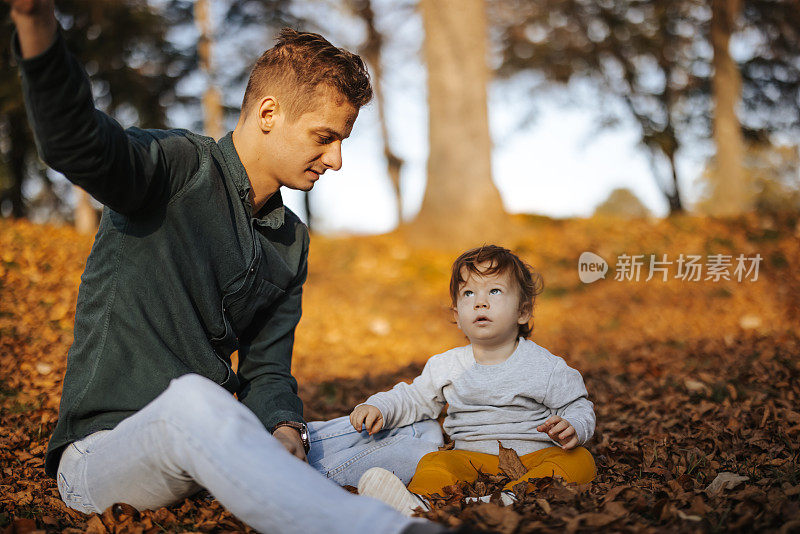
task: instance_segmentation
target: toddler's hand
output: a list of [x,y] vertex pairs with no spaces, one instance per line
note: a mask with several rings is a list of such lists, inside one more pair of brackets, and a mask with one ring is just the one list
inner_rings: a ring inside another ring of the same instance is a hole
[[382,415],[379,409],[371,405],[363,404],[356,407],[350,415],[349,419],[354,429],[361,433],[362,427],[368,430],[368,434],[372,435],[382,429],[384,423]]
[[546,432],[550,438],[559,443],[563,450],[569,450],[576,447],[578,443],[578,439],[577,434],[573,426],[566,420],[557,415],[553,415],[544,423],[537,427],[537,431],[542,432]]

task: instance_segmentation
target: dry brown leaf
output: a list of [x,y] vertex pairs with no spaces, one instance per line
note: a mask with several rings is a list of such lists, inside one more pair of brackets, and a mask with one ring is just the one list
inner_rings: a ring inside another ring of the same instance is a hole
[[492,503],[488,503],[477,506],[475,510],[475,515],[481,520],[493,531],[503,534],[509,534],[515,531],[521,520],[521,516],[509,507],[501,506]]
[[99,515],[92,515],[87,522],[87,526],[86,530],[87,534],[107,534],[108,530],[101,519]]
[[8,534],[29,534],[36,531],[37,529],[35,520],[28,518],[21,518],[17,519],[14,519],[9,527],[7,528]]
[[498,441],[499,449],[499,469],[509,477],[514,480],[519,479],[527,473],[527,469],[522,462],[514,449],[504,447],[500,441]]

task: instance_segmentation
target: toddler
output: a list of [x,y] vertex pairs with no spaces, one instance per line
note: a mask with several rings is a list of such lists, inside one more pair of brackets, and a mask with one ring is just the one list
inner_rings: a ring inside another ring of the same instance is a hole
[[595,478],[596,470],[592,454],[582,446],[592,437],[595,429],[595,415],[580,373],[566,364],[564,360],[529,340],[535,296],[541,292],[541,277],[509,250],[492,244],[464,252],[453,264],[450,293],[455,321],[471,343],[429,358],[420,376],[410,384],[402,382],[385,392],[374,394],[352,411],[349,421],[359,433],[365,428],[369,434],[438,417],[447,403],[448,407],[443,427],[454,442],[454,449],[429,453],[422,457],[407,489],[399,478],[387,470],[376,467],[365,472],[358,482],[359,493],[378,498],[409,516],[416,507],[426,507],[424,498],[460,481],[474,482],[480,472],[495,474],[499,472],[498,443],[515,450],[528,470],[520,479],[510,482],[504,489],[503,502],[514,500],[509,490],[517,483],[532,478],[558,475],[568,482],[586,483]]

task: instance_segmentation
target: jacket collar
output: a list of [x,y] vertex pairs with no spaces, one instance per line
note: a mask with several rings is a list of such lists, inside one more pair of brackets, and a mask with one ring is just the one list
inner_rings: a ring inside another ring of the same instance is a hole
[[241,199],[249,216],[254,217],[254,222],[261,226],[267,226],[275,230],[283,226],[285,218],[285,209],[280,190],[271,196],[259,212],[254,216],[250,199],[251,184],[244,167],[234,147],[231,131],[218,142],[227,167]]

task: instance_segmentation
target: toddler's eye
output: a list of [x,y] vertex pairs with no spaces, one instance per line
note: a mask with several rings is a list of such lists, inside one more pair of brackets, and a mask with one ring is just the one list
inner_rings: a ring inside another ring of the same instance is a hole
[[501,294],[501,290],[497,288],[494,288],[490,290],[490,294],[493,295]]
[[473,295],[473,291],[469,290],[465,290],[463,293],[464,298],[465,297],[468,297]]

